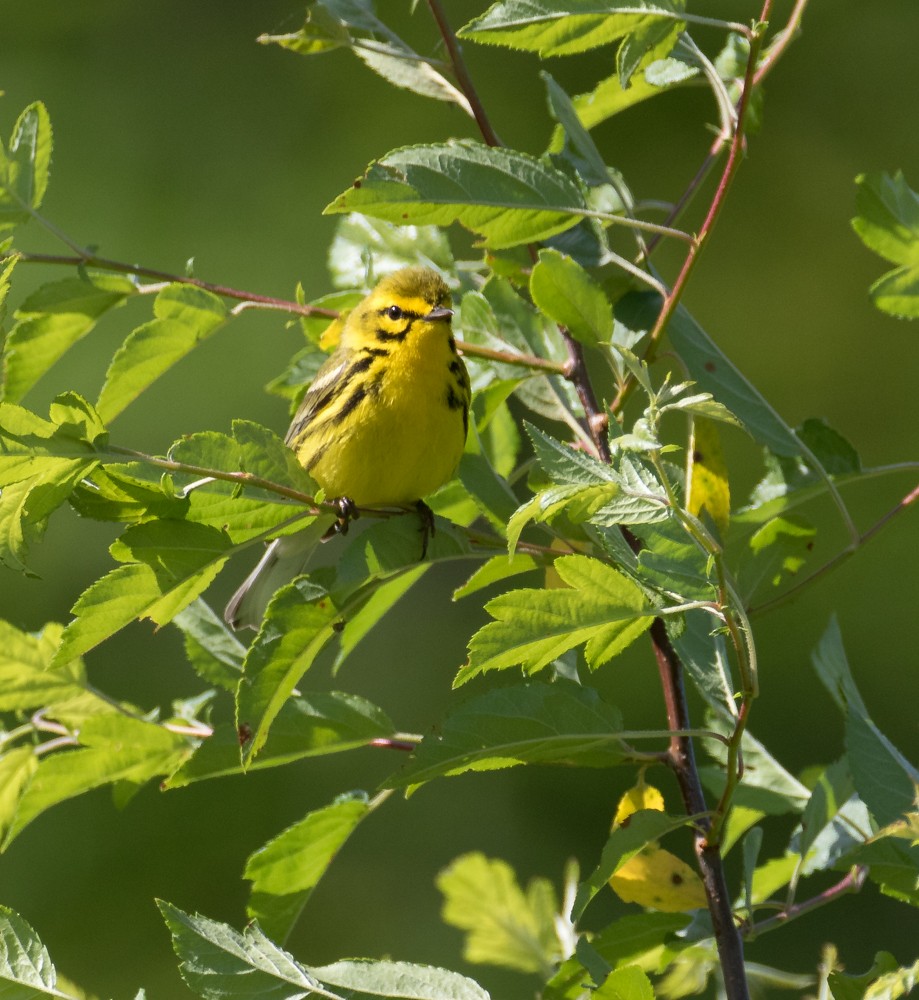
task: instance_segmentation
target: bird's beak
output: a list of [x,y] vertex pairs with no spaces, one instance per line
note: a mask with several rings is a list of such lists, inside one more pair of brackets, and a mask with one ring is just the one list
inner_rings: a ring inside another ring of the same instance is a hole
[[450,320],[454,313],[452,309],[445,307],[439,306],[436,307],[423,317],[425,321],[432,322],[442,320]]

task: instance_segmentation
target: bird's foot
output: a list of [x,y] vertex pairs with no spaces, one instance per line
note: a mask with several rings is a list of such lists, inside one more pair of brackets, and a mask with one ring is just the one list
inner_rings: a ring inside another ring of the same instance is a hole
[[414,505],[421,521],[422,544],[421,561],[425,558],[430,538],[435,534],[435,517],[434,513],[428,505],[420,500]]

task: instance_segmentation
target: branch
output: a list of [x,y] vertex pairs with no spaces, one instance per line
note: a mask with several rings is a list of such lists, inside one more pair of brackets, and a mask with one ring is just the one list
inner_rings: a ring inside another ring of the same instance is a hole
[[831,902],[844,895],[859,892],[865,881],[868,869],[864,866],[855,866],[846,876],[837,883],[813,897],[800,903],[788,907],[773,916],[751,925],[747,925],[743,930],[744,936],[752,940],[757,935],[772,930]]
[[428,0],[428,4],[446,47],[457,83],[470,104],[474,118],[485,141],[489,146],[498,147],[503,144],[493,129],[469,74],[455,33],[449,25],[440,0]]
[[919,500],[919,485],[917,485],[888,511],[875,523],[857,536],[855,540],[821,566],[781,594],[749,610],[750,616],[757,615],[776,609],[796,597],[803,589],[844,563],[897,516],[905,511],[913,504]]

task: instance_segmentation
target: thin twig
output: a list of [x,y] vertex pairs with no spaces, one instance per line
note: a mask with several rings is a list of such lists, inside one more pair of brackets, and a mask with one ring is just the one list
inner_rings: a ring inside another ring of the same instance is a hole
[[866,530],[858,535],[855,540],[822,565],[778,596],[750,609],[749,616],[758,615],[774,610],[792,600],[804,589],[844,563],[897,516],[905,511],[913,504],[919,500],[919,485],[917,485],[878,520]]
[[485,142],[490,146],[497,147],[502,145],[490,122],[468,71],[455,33],[448,22],[440,0],[428,0],[428,5],[440,32],[449,56],[458,85],[469,102],[473,115]]
[[754,924],[746,926],[742,931],[745,937],[752,938],[789,922],[820,907],[824,906],[844,895],[860,891],[867,877],[867,868],[863,866],[855,866],[846,876],[837,883],[813,897],[784,909],[779,913]]

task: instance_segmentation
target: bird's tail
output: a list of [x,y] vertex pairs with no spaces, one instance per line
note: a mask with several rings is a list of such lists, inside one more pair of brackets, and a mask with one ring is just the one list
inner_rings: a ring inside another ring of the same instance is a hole
[[224,619],[229,627],[236,630],[248,627],[258,630],[268,604],[275,591],[306,570],[311,561],[311,557],[334,520],[328,517],[320,517],[295,534],[281,537],[271,542],[261,559],[230,599],[224,611]]

